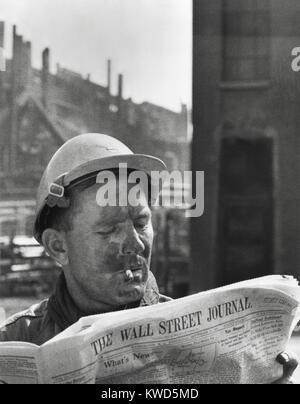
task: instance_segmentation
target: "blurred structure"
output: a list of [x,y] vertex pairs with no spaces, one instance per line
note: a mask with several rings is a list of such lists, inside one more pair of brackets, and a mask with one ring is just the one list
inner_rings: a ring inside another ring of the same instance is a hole
[[191,237],[192,261],[191,291],[197,291],[248,278],[277,273],[299,275],[300,249],[300,180],[299,138],[300,118],[300,74],[291,70],[291,50],[300,45],[300,29],[297,21],[300,14],[300,2],[292,0],[194,0],[194,70],[193,119],[194,127],[193,156],[193,170],[205,170],[205,215],[198,219],[193,219]]
[[5,237],[0,237],[0,297],[23,296],[44,296],[50,293],[54,287],[60,270],[58,266],[47,256],[43,247],[39,245],[35,239],[24,236],[17,236],[12,239]]
[[189,221],[185,216],[185,211],[181,209],[171,209],[161,208],[153,211],[153,225],[155,234],[154,241],[151,269],[155,276],[161,293],[177,298],[185,296],[189,294],[190,284],[189,273],[190,263],[189,228]]
[[[6,60],[7,71],[0,73],[0,185],[1,189],[0,208],[0,236],[32,235],[32,219],[36,189],[42,173],[54,152],[68,139],[81,133],[90,132],[97,132],[109,134],[123,141],[136,152],[152,154],[166,161],[170,169],[185,170],[189,165],[189,143],[187,134],[188,114],[186,106],[182,104],[182,111],[177,113],[149,103],[136,104],[130,99],[123,99],[124,80],[122,75],[118,75],[118,95],[111,95],[112,71],[111,60],[107,66],[107,86],[101,86],[90,81],[90,77],[84,78],[75,72],[63,68],[58,65],[56,75],[50,72],[50,49],[45,49],[42,54],[42,70],[37,70],[31,66],[31,43],[24,40],[13,27],[13,53],[12,60]],[[0,24],[0,47],[3,42],[4,30],[4,22]]]

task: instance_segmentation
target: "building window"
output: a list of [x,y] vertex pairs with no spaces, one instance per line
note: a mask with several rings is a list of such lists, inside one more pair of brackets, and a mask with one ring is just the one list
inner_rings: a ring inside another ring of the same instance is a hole
[[223,81],[254,81],[269,80],[270,49],[270,7],[269,0],[223,0],[224,59],[223,76]]

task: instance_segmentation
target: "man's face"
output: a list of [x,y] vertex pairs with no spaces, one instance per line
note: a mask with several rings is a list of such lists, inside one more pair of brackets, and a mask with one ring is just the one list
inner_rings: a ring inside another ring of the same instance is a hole
[[[96,195],[100,185],[96,184],[76,196],[78,206],[72,219],[72,229],[66,233],[66,240],[68,249],[69,265],[65,272],[68,285],[71,294],[79,290],[86,298],[89,303],[89,313],[96,313],[107,306],[107,311],[139,300],[144,296],[149,271],[153,238],[153,229],[151,219],[151,214],[146,197],[142,195],[140,205],[136,207],[130,206],[123,207],[117,206],[100,207],[96,202]],[[126,253],[132,253],[131,260],[133,279],[129,280],[125,277],[126,261]]]

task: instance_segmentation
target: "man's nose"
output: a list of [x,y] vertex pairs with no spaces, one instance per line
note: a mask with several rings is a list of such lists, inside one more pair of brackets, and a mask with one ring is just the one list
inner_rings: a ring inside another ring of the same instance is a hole
[[128,225],[127,227],[126,225],[125,235],[124,239],[121,245],[122,254],[129,254],[133,253],[136,254],[140,254],[144,252],[145,248],[145,247],[136,230],[133,225]]

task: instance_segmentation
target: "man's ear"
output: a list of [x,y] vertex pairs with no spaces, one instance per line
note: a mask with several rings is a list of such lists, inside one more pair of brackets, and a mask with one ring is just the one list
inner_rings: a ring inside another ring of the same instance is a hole
[[43,233],[42,237],[42,241],[47,253],[57,262],[62,266],[65,266],[69,264],[68,250],[66,241],[64,233],[51,228],[47,228]]

